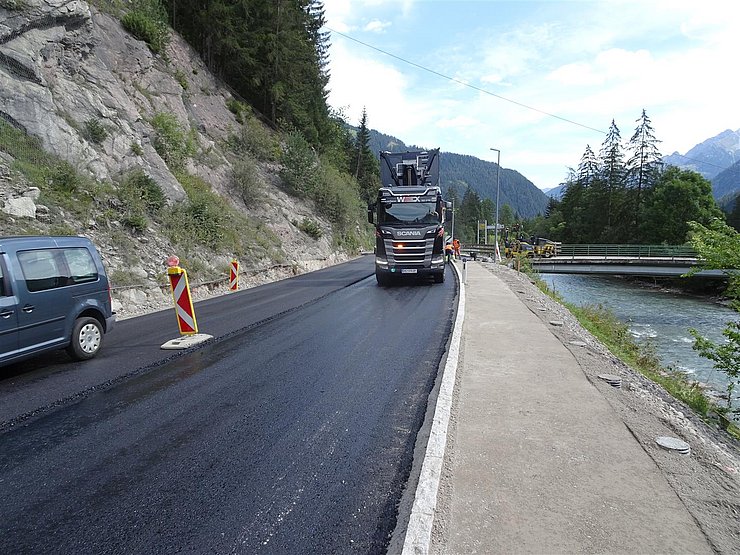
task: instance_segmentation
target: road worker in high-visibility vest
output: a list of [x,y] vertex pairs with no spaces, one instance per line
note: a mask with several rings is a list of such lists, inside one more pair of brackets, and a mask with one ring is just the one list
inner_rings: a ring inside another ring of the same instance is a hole
[[448,240],[446,243],[444,248],[446,260],[447,262],[451,262],[454,251],[454,247],[453,246],[452,241]]
[[460,259],[460,252],[461,244],[460,242],[456,237],[453,241],[453,245],[454,255],[455,259]]

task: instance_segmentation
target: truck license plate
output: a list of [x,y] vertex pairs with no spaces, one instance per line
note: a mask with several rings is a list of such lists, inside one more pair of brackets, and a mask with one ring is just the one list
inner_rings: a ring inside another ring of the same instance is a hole
[[417,273],[417,269],[413,268],[414,269],[401,269],[401,273],[404,274],[415,274]]

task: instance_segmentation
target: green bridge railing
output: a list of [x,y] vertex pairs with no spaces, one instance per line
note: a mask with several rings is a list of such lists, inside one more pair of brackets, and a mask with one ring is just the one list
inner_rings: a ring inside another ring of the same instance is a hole
[[698,258],[693,248],[685,245],[646,245],[624,244],[559,244],[557,248],[557,256],[586,257],[624,257],[647,258]]
[[[699,258],[694,249],[685,245],[648,245],[626,244],[556,244],[556,256],[563,257],[582,257],[599,258],[620,257],[643,258],[694,259]],[[471,244],[463,246],[462,251],[493,256],[494,251],[494,245]],[[502,257],[505,252],[501,246]]]

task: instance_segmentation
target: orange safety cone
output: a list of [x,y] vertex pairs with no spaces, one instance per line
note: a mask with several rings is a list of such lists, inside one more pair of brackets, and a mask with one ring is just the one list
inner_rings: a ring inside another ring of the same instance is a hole
[[167,261],[168,267],[167,272],[170,283],[180,333],[181,337],[167,342],[160,347],[163,349],[184,349],[212,338],[211,334],[198,334],[198,327],[186,270],[179,266],[179,259],[175,256],[170,256]]
[[236,259],[232,259],[230,266],[229,289],[232,291],[238,291],[238,280],[239,264]]

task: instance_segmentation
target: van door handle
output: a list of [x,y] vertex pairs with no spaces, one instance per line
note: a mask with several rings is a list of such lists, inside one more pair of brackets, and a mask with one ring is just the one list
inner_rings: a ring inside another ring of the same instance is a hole
[[35,306],[31,305],[25,305],[22,309],[22,311],[26,313],[30,313],[34,310]]
[[7,319],[8,318],[15,312],[11,310],[2,310],[4,311],[0,312],[0,317]]

